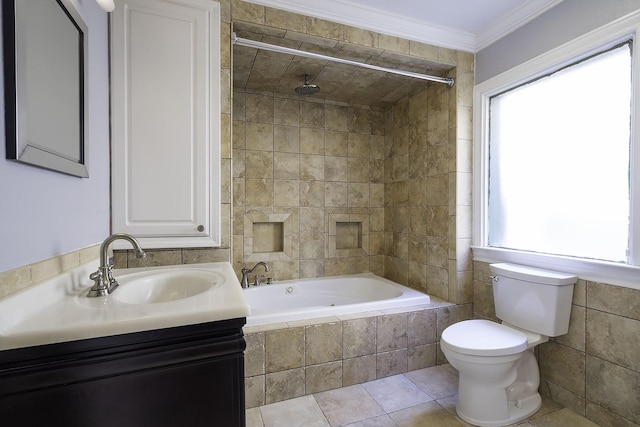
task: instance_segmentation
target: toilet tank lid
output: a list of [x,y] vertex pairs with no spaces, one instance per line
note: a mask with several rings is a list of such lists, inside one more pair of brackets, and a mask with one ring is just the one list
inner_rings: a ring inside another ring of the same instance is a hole
[[573,284],[575,284],[577,280],[577,276],[571,274],[554,271],[519,265],[507,263],[499,263],[495,264],[490,264],[490,269],[494,274],[519,280],[558,286]]

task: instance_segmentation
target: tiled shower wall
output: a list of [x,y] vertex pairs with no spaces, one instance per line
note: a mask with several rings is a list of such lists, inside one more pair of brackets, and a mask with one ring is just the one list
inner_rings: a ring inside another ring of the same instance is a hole
[[385,276],[398,282],[450,301],[471,302],[471,266],[469,256],[470,235],[467,228],[457,229],[457,221],[469,221],[470,197],[458,204],[457,191],[469,191],[470,175],[457,170],[459,166],[468,171],[470,158],[462,158],[458,164],[455,157],[457,152],[464,153],[464,149],[457,150],[456,146],[470,148],[470,140],[456,139],[458,132],[456,111],[465,109],[465,105],[456,105],[456,91],[441,85],[431,85],[428,90],[403,100],[387,110],[385,173]]
[[[383,276],[384,208],[384,112],[365,107],[355,107],[269,93],[236,92],[233,113],[234,266],[237,271],[246,263],[266,260],[272,268],[272,275],[277,280],[303,277],[316,277],[373,271]],[[254,223],[283,222],[283,251],[275,253],[253,251],[254,240],[264,236],[254,236]],[[362,224],[361,251],[336,249],[335,224],[342,221]]]
[[[640,427],[640,347],[637,342],[640,329],[640,290],[633,289],[586,281],[579,279],[574,288],[572,309],[568,334],[554,338],[538,347],[538,359],[541,377],[540,392],[601,426],[612,427]],[[474,317],[496,319],[488,263],[474,262]]]

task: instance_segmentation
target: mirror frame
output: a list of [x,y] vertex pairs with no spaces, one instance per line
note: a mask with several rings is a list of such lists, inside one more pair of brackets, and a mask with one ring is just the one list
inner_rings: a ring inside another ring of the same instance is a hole
[[[29,18],[21,7],[16,7],[16,3],[26,0],[2,0],[3,44],[6,152],[7,159],[79,177],[88,177],[87,159],[87,133],[88,104],[87,100],[88,88],[88,27],[70,0],[55,0],[55,4],[59,6],[69,20],[69,26],[78,32],[78,43],[76,47],[68,46],[71,50],[76,48],[79,66],[77,83],[79,96],[73,109],[66,114],[63,110],[55,111],[79,123],[77,159],[56,151],[54,147],[48,147],[45,141],[39,141],[39,144],[29,143],[26,123],[27,117],[33,121],[35,114],[30,114],[25,88],[30,84],[36,84],[27,78],[25,54],[26,50],[22,24]],[[62,134],[64,124],[56,128],[47,129],[45,133],[57,136],[61,140],[65,138]],[[76,55],[76,51],[70,51],[70,55]],[[49,71],[55,67],[47,67]],[[48,65],[43,61],[43,67]]]

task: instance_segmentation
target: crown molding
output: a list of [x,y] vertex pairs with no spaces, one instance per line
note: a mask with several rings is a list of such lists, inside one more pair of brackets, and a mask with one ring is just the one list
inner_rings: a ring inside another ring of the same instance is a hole
[[248,2],[289,11],[326,20],[382,33],[407,39],[458,50],[473,52],[475,47],[475,35],[427,23],[423,21],[402,16],[398,14],[385,12],[371,7],[358,5],[342,0],[244,0]]
[[421,20],[404,16],[367,6],[357,5],[346,0],[244,0],[252,3],[293,12],[399,37],[438,46],[474,53],[503,37],[561,2],[563,0],[531,0],[479,34],[475,34],[437,25]]

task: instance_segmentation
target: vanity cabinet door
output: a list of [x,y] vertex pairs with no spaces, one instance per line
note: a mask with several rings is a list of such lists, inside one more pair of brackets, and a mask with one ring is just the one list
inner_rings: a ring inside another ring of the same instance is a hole
[[0,352],[0,425],[15,427],[51,426],[63,427],[245,427],[244,358],[243,352],[246,347],[242,331],[245,318],[215,322],[40,346]]
[[220,32],[219,3],[207,0],[116,0],[116,7],[111,17],[111,69],[112,157],[111,162],[113,231],[129,233],[137,237],[144,248],[179,247],[208,247],[220,245],[220,127],[219,123],[220,111]]

